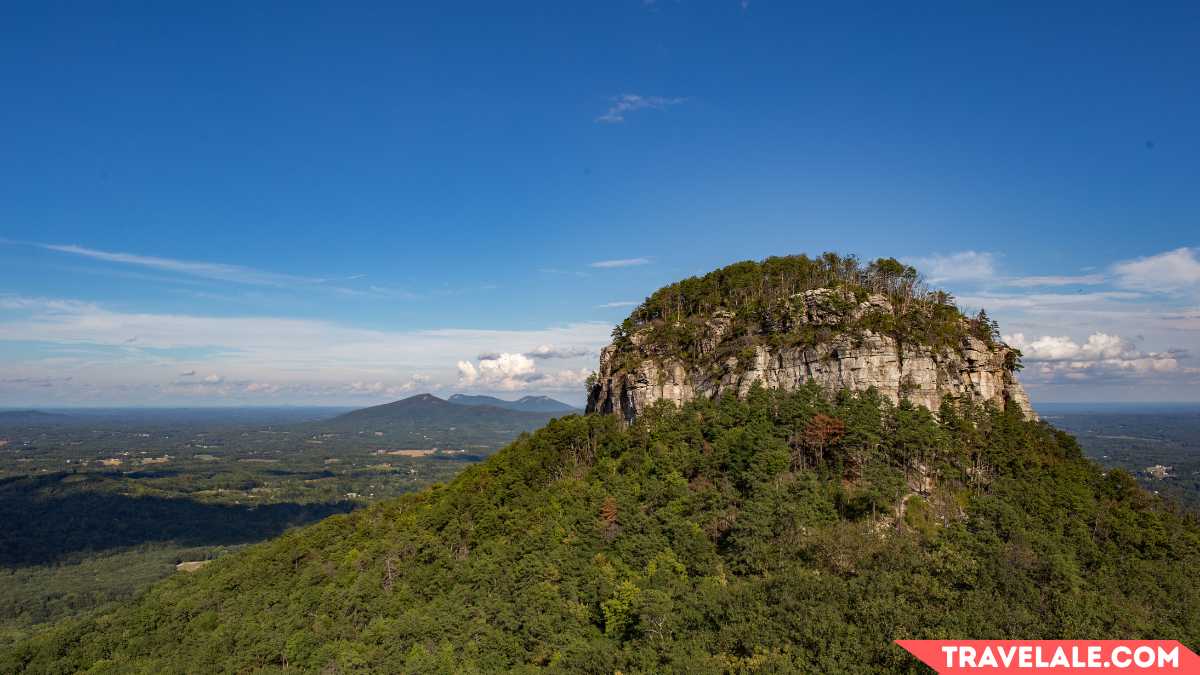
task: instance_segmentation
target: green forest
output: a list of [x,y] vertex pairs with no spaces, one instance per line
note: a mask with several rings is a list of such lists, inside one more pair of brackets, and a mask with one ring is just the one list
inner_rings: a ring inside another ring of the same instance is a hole
[[614,416],[568,416],[524,436],[444,485],[334,517],[224,557],[195,574],[167,579],[130,604],[64,623],[0,654],[0,672],[479,672],[546,669],[563,672],[915,672],[924,668],[891,642],[903,638],[1155,638],[1200,647],[1200,526],[1193,517],[1143,491],[1124,470],[1104,471],[1085,458],[1073,437],[1018,413],[947,401],[938,411],[889,402],[875,392],[827,394],[811,385],[792,392],[755,388],[748,396],[657,407],[626,428]]
[[[943,290],[929,290],[915,268],[888,257],[863,264],[858,258],[827,252],[818,257],[791,255],[744,261],[667,285],[651,295],[612,331],[618,353],[632,356],[631,343],[635,334],[654,351],[693,364],[705,359],[713,365],[722,360],[702,351],[708,322],[719,314],[730,320],[730,330],[717,356],[749,357],[754,346],[764,344],[774,347],[813,346],[839,334],[861,335],[870,331],[892,337],[899,344],[920,345],[933,349],[961,350],[967,337],[977,338],[990,347],[999,343],[998,325],[983,311],[968,317],[956,306],[954,296]],[[1012,369],[1020,370],[1020,352],[1012,349]],[[818,296],[805,296],[806,292],[821,289],[832,291]],[[814,310],[833,320],[813,321]],[[884,304],[868,304],[872,298],[884,300]]]

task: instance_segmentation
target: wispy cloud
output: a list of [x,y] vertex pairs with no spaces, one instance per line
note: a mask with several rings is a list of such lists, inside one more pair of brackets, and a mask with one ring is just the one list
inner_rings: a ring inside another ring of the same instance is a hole
[[539,273],[551,275],[571,275],[583,278],[590,276],[587,272],[576,269],[562,269],[558,268],[544,267],[537,270]]
[[1181,247],[1161,253],[1113,263],[1106,273],[1089,271],[1085,274],[1009,276],[1001,273],[997,268],[996,256],[991,252],[970,250],[947,254],[936,254],[920,257],[905,258],[906,262],[918,268],[931,283],[971,283],[994,287],[1023,288],[1110,285],[1118,288],[1152,293],[1171,294],[1200,288],[1200,247]]
[[56,383],[63,384],[68,384],[73,380],[73,376],[67,376],[58,378],[38,377],[26,377],[8,378],[0,379],[0,384],[21,385],[29,387],[33,387],[46,388],[55,386]]
[[595,122],[604,123],[620,123],[625,121],[625,115],[633,112],[650,109],[663,110],[670,106],[681,104],[687,101],[687,98],[679,97],[645,96],[627,93],[614,97],[610,106],[605,113],[596,118]]
[[619,259],[603,260],[590,263],[588,267],[605,269],[612,268],[619,268],[643,265],[649,264],[652,261],[648,258],[642,257],[636,257],[638,258]]
[[371,285],[366,292],[347,289],[348,294],[359,294],[378,297],[385,299],[412,300],[419,299],[420,295],[404,289]]
[[[184,281],[188,276],[194,279],[188,283],[202,283],[199,279],[252,286],[286,289],[301,287],[317,289],[347,297],[388,300],[415,300],[423,296],[405,289],[372,284],[362,287],[351,287],[337,283],[364,279],[368,275],[360,273],[337,279],[306,276],[272,272],[238,265],[203,261],[186,260],[96,249],[75,245],[27,243],[38,248],[109,263],[165,272],[160,281]],[[196,297],[229,301],[237,300],[230,296],[220,296],[198,292]],[[118,272],[114,270],[108,273],[128,275],[137,279],[140,273],[129,271]],[[248,297],[237,301],[255,300]],[[169,274],[180,275],[173,278]]]
[[617,301],[596,305],[596,308],[606,309],[607,308],[619,308],[630,307],[638,305],[639,303],[635,301]]
[[1167,252],[1117,263],[1113,267],[1113,271],[1117,278],[1116,283],[1122,287],[1159,292],[1174,292],[1186,289],[1200,288],[1200,260],[1197,256],[1198,248],[1182,247]]
[[430,384],[431,380],[429,376],[422,374],[414,374],[405,381],[397,384],[380,381],[369,382],[357,381],[351,383],[346,388],[348,393],[375,396],[383,395],[390,396],[398,396],[413,392]]
[[991,253],[969,250],[946,255],[936,254],[929,256],[905,259],[905,262],[915,267],[933,283],[960,281],[983,281],[993,279],[996,275],[994,257]]
[[[279,400],[336,402],[349,394],[367,394],[373,388],[382,396],[408,390],[403,378],[413,373],[422,374],[429,389],[445,391],[455,386],[459,372],[454,363],[479,355],[479,361],[494,361],[504,354],[514,355],[486,384],[534,391],[559,389],[574,391],[584,366],[594,367],[590,359],[608,341],[611,326],[602,322],[578,323],[530,330],[446,329],[407,331],[367,329],[330,321],[266,316],[213,316],[127,312],[88,302],[0,295],[0,344],[17,342],[33,346],[33,355],[5,362],[6,377],[17,378],[76,377],[69,393],[64,386],[60,401],[156,402],[168,394],[184,401],[189,395],[222,396],[237,400],[270,395]],[[0,388],[0,401],[18,403],[29,400],[26,383],[12,382]],[[571,367],[564,371],[516,372],[524,361],[543,363],[560,362]],[[354,382],[363,383],[354,393],[345,388]],[[138,335],[137,343],[128,343],[129,335]]]
[[973,309],[984,308],[989,310],[996,309],[1017,309],[1040,310],[1059,312],[1065,306],[1099,308],[1106,302],[1120,302],[1141,300],[1144,296],[1140,293],[1125,291],[1099,291],[1088,293],[984,293],[960,296],[958,300],[961,305]]
[[1105,274],[1095,273],[1072,275],[1044,275],[1010,276],[1003,274],[998,268],[996,254],[986,251],[967,250],[948,254],[936,254],[920,257],[906,258],[905,262],[914,266],[932,283],[969,283],[1014,288],[1033,288],[1106,284],[1110,280]]
[[523,354],[530,358],[538,360],[555,359],[566,359],[587,357],[593,355],[595,351],[586,347],[574,346],[560,347],[551,345],[543,344]]
[[136,266],[204,278],[243,284],[280,287],[302,284],[309,285],[326,283],[325,279],[270,272],[242,266],[218,263],[184,260],[119,252],[104,251],[76,245],[36,244],[41,248],[48,250],[80,256],[106,262]]

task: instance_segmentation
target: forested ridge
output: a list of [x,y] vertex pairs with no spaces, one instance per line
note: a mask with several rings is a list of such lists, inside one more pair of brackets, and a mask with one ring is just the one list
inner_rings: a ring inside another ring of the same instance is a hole
[[[716,364],[720,359],[701,352],[708,321],[719,314],[731,321],[731,331],[721,351],[735,354],[761,344],[777,347],[812,346],[840,333],[860,335],[867,331],[887,335],[901,344],[916,344],[935,349],[961,349],[966,338],[973,337],[992,347],[1000,341],[998,325],[981,310],[971,317],[962,312],[951,293],[929,288],[916,269],[893,258],[880,258],[865,264],[855,257],[828,252],[816,257],[793,255],[743,261],[662,287],[647,298],[613,331],[614,342],[620,354],[628,354],[633,336],[659,353],[690,363],[703,359]],[[815,300],[833,321],[812,322],[808,315]],[[856,306],[873,298],[883,301],[884,305],[856,313]],[[1014,350],[1013,368],[1019,369],[1019,351]],[[829,291],[817,298],[807,295],[811,291]]]
[[812,385],[790,393],[756,388],[747,397],[658,406],[627,428],[610,415],[569,416],[525,436],[444,486],[329,519],[217,561],[196,574],[164,581],[132,604],[53,629],[0,655],[1,672],[483,672],[545,668],[565,672],[850,672],[917,671],[921,668],[891,641],[906,638],[1157,638],[1200,647],[1200,525],[1143,490],[1123,471],[1104,472],[1084,458],[1072,437],[1017,412],[948,402],[936,413],[905,403],[894,405],[872,391],[830,397]]

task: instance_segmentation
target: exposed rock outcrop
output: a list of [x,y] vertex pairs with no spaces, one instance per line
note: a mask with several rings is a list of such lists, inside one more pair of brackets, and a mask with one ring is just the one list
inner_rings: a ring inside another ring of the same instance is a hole
[[[897,403],[902,397],[936,411],[946,396],[999,405],[1012,401],[1030,418],[1037,418],[1012,369],[1014,350],[1002,344],[991,345],[975,337],[965,337],[957,347],[936,348],[917,344],[901,344],[891,336],[867,330],[839,333],[810,346],[774,348],[766,344],[754,345],[752,354],[716,356],[729,333],[732,320],[728,314],[719,311],[705,321],[703,334],[698,342],[699,353],[715,357],[689,364],[648,344],[645,332],[634,332],[623,349],[614,344],[602,349],[596,381],[589,394],[587,411],[622,415],[629,422],[660,399],[679,404],[699,396],[714,398],[730,390],[744,396],[756,382],[768,388],[795,389],[812,380],[830,392],[845,388],[858,391],[873,387]],[[818,326],[844,325],[871,312],[892,312],[886,297],[876,294],[851,309],[849,318],[836,290],[820,289],[803,293],[803,313],[795,321]]]

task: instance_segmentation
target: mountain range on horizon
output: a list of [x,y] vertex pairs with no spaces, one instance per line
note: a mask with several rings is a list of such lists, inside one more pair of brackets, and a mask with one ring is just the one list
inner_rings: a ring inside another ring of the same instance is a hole
[[392,402],[358,409],[336,416],[329,421],[377,422],[393,420],[405,417],[423,418],[430,421],[444,419],[452,422],[459,416],[478,418],[510,418],[515,419],[531,415],[540,418],[551,412],[574,413],[582,410],[543,396],[527,396],[513,402],[489,396],[456,394],[444,399],[429,393],[422,393]]
[[41,410],[31,409],[24,410],[12,410],[0,411],[0,424],[17,425],[17,424],[24,425],[48,424],[62,421],[69,420],[70,416],[59,413],[46,412]]
[[[403,444],[415,447],[484,447],[494,449],[510,441],[522,432],[533,431],[557,416],[581,411],[575,409],[559,410],[524,410],[484,403],[475,398],[469,403],[445,400],[427,392],[396,401],[355,410],[324,420],[307,423],[298,427],[314,434],[355,435],[377,440],[382,444]],[[534,400],[532,404],[546,406],[544,402]]]
[[554,412],[566,414],[582,412],[582,408],[575,407],[544,395],[528,395],[514,401],[507,400],[488,395],[466,394],[453,394],[446,400],[451,403],[472,406],[491,406],[514,410],[530,412]]

